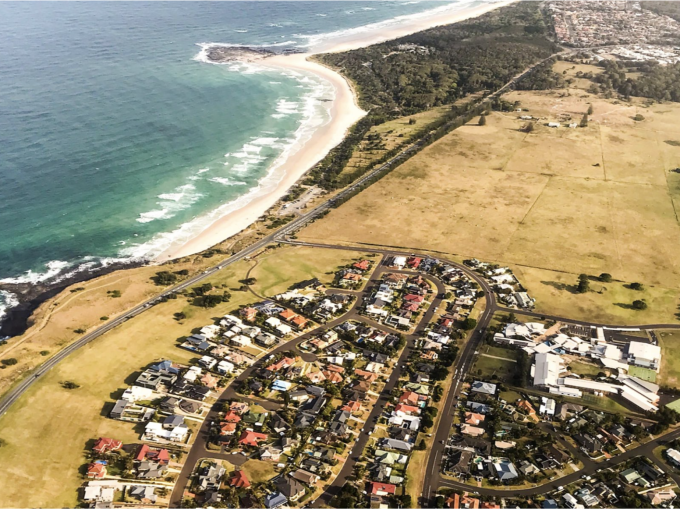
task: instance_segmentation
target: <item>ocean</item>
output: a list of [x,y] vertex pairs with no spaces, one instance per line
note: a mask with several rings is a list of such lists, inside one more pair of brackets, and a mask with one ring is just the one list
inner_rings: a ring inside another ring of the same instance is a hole
[[[401,1],[329,2],[0,2],[3,35],[0,41],[0,284],[50,282],[117,262],[149,259],[179,240],[186,239],[276,182],[271,171],[295,143],[301,143],[316,127],[328,120],[327,102],[333,90],[318,78],[290,72],[266,70],[247,64],[214,65],[203,62],[201,52],[209,42],[307,50],[336,36],[386,25],[435,9],[470,6],[470,2]],[[16,302],[16,296],[0,291],[0,316]]]

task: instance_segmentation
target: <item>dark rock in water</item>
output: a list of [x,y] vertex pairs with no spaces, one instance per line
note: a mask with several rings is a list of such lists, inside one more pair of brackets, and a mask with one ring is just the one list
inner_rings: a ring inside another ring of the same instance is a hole
[[208,49],[206,54],[208,59],[212,62],[219,63],[223,63],[241,61],[247,61],[260,60],[275,55],[274,52],[264,48],[257,48],[237,46],[213,46]]
[[58,275],[55,279],[36,283],[26,283],[16,284],[6,283],[0,284],[0,290],[5,290],[17,296],[19,304],[7,311],[6,315],[0,322],[0,338],[17,336],[23,334],[33,323],[30,319],[32,314],[42,303],[55,296],[69,286],[78,283],[87,281],[121,269],[127,269],[144,265],[138,261],[116,263],[87,271],[81,271],[59,281]]

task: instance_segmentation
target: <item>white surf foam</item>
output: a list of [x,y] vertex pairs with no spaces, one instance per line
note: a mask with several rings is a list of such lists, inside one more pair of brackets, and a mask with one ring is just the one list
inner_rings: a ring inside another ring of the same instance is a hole
[[215,177],[208,180],[222,185],[229,186],[247,185],[247,183],[242,181],[233,181],[226,177]]
[[6,316],[8,311],[19,304],[19,300],[16,295],[8,291],[0,290],[0,321]]
[[[305,83],[308,91],[295,107],[302,116],[298,127],[291,138],[259,137],[250,140],[246,145],[271,148],[280,151],[268,168],[265,175],[243,195],[183,224],[173,231],[156,234],[150,241],[122,248],[120,254],[127,257],[139,258],[154,258],[169,248],[186,242],[220,218],[242,208],[258,197],[272,192],[286,175],[280,171],[283,164],[307,142],[318,128],[330,121],[330,106],[333,102],[320,102],[319,98],[333,98],[335,91],[330,83],[314,77]],[[232,171],[236,173],[248,171],[267,158],[258,153],[242,150],[225,154],[225,157],[235,161]],[[244,181],[231,180],[222,181],[212,178],[210,180],[219,184],[235,185]],[[307,74],[298,74],[299,78],[307,77]]]
[[160,207],[144,212],[140,213],[136,221],[140,223],[148,223],[157,220],[172,218],[176,213],[189,207],[201,198],[203,195],[197,192],[194,184],[189,183],[177,187],[171,192],[158,195],[159,201],[155,204]]
[[397,26],[406,22],[462,9],[481,2],[474,0],[469,2],[460,2],[448,3],[441,6],[416,13],[406,15],[402,15],[382,21],[368,24],[356,27],[319,34],[294,34],[295,38],[305,41],[299,45],[303,47],[312,48],[321,43],[329,40],[341,38],[363,33],[382,30],[386,28]]
[[52,279],[61,273],[66,268],[70,265],[68,262],[56,260],[55,261],[51,261],[45,264],[45,272],[36,272],[29,270],[20,276],[0,280],[0,283],[17,284],[31,284],[40,283]]

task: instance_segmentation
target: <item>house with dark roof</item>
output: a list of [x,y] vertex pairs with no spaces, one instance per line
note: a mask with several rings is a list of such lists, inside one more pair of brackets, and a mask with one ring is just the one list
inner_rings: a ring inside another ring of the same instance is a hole
[[469,470],[470,463],[474,455],[473,452],[466,450],[455,450],[448,456],[447,471],[460,475],[468,475],[470,471]]
[[276,482],[275,486],[289,501],[294,502],[301,498],[305,493],[305,486],[301,482],[296,479],[291,477],[283,476]]
[[288,502],[287,498],[282,493],[278,492],[274,492],[266,495],[264,499],[264,503],[266,508],[271,509],[281,508],[281,507],[285,506]]

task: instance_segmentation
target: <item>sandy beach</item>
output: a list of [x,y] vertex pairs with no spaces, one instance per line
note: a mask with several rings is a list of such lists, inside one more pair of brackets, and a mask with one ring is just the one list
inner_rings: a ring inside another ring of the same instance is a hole
[[264,195],[255,198],[245,206],[220,218],[190,240],[180,245],[172,246],[156,257],[157,263],[201,252],[225,240],[246,228],[260,217],[280,199],[298,180],[333,148],[341,142],[350,127],[366,114],[359,107],[351,86],[343,76],[328,68],[308,59],[312,54],[345,51],[383,42],[434,27],[459,22],[511,3],[516,0],[504,0],[450,12],[437,10],[429,15],[397,21],[393,25],[377,27],[373,30],[358,30],[354,33],[347,33],[318,44],[311,53],[275,56],[258,61],[256,65],[311,73],[333,85],[334,99],[330,109],[330,121],[316,130],[307,142],[290,155],[277,171],[283,176],[275,189]]

